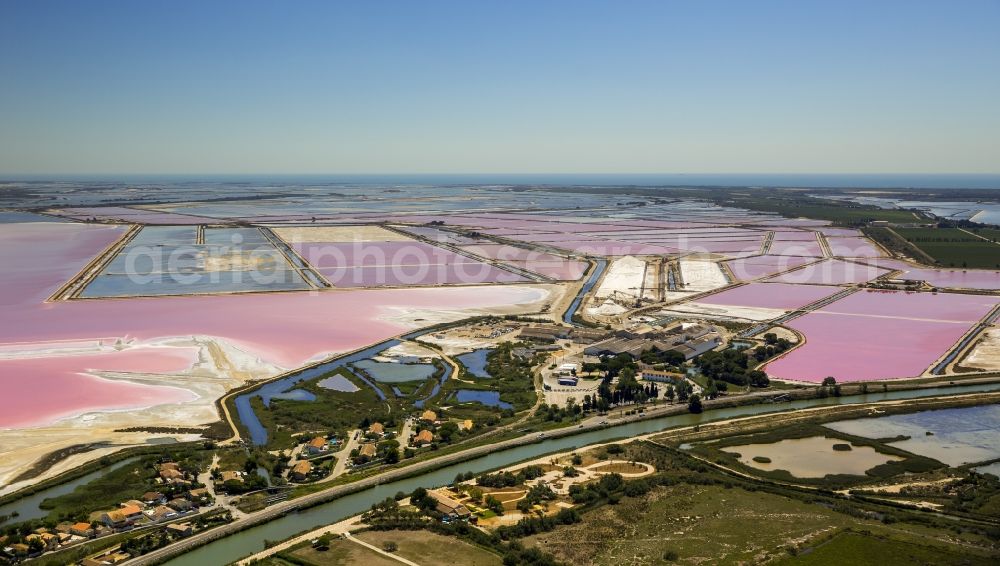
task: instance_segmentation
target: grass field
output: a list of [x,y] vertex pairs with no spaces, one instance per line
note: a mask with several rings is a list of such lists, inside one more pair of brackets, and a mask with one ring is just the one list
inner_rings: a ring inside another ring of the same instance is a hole
[[321,551],[314,549],[307,543],[303,546],[289,551],[280,553],[277,557],[277,561],[265,562],[265,564],[277,565],[290,563],[323,566],[399,566],[400,562],[381,555],[358,544],[344,539],[338,539],[331,541],[329,550]]
[[[968,558],[967,564],[988,564],[984,549],[954,545],[952,534],[907,524],[885,525],[878,521],[849,516],[822,505],[763,492],[712,485],[679,484],[660,488],[641,498],[625,498],[615,505],[607,505],[585,513],[580,523],[523,539],[525,545],[534,545],[553,554],[562,562],[577,565],[599,565],[618,566],[668,563],[663,559],[668,552],[675,553],[677,564],[750,564],[793,559],[789,549],[796,548],[795,562],[809,560],[808,564],[959,564],[949,559]],[[910,545],[914,560],[890,560],[881,553],[879,562],[858,562],[853,557],[881,541],[880,537],[901,545]],[[871,532],[873,537],[844,535],[849,529]]]
[[904,540],[853,532],[844,532],[825,543],[779,562],[784,565],[837,566],[848,564],[855,566],[879,566],[887,564],[932,564],[941,566],[956,565],[965,565],[970,566],[995,564],[997,559],[949,550],[934,546],[928,546],[910,538]]
[[626,499],[616,505],[603,507],[585,514],[582,523],[526,539],[526,543],[539,545],[567,563],[606,565],[657,564],[667,551],[677,552],[680,563],[714,563],[760,562],[767,556],[784,556],[786,546],[800,540],[807,540],[849,526],[851,519],[824,507],[761,492],[750,492],[739,488],[727,489],[721,486],[680,485],[656,489],[644,498]]
[[456,566],[499,566],[503,563],[501,557],[493,553],[458,539],[426,531],[398,531],[371,531],[360,533],[355,537],[381,549],[386,542],[395,542],[398,548],[394,554],[425,566],[441,565]]
[[[956,228],[896,228],[893,230],[907,241],[920,249],[933,258],[941,265],[947,267],[996,268],[1000,267],[1000,245],[979,238]],[[993,231],[980,230],[981,236],[990,237]]]

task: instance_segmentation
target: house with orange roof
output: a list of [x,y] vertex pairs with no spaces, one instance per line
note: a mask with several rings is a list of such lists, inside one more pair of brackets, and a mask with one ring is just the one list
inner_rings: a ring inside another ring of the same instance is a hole
[[427,429],[423,429],[414,437],[413,444],[415,445],[419,445],[431,443],[433,440],[433,433]]
[[368,427],[367,434],[371,436],[383,436],[385,432],[383,423],[376,422]]
[[307,461],[298,461],[292,469],[289,476],[295,481],[305,481],[308,477],[312,470],[312,464]]
[[83,522],[79,522],[72,525],[69,530],[70,534],[87,538],[94,537],[94,529],[92,528],[90,523]]
[[433,423],[438,419],[437,415],[434,411],[430,410],[425,410],[421,415],[420,419],[427,422]]
[[329,449],[329,445],[325,437],[317,436],[308,442],[306,448],[310,454],[319,454],[327,452]]

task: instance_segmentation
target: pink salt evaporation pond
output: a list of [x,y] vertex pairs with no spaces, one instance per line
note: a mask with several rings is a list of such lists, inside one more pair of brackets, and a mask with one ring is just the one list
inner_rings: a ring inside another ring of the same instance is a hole
[[912,377],[919,376],[962,337],[983,316],[1000,301],[1000,297],[947,294],[863,291],[848,296],[821,309],[785,324],[807,336],[804,344],[766,366],[765,370],[774,378],[817,383],[831,375],[841,382]]
[[50,424],[60,419],[78,415],[86,412],[133,409],[194,400],[196,395],[186,390],[169,386],[166,378],[163,386],[139,384],[87,375],[91,371],[141,372],[158,374],[184,371],[196,361],[196,351],[189,349],[144,347],[130,350],[82,355],[40,357],[0,360],[0,385],[5,393],[0,398],[0,428],[17,428]]
[[880,257],[884,255],[877,246],[866,239],[858,237],[828,237],[827,242],[832,255],[842,257]]
[[805,306],[842,290],[837,287],[813,285],[798,285],[778,283],[750,283],[705,297],[696,302],[706,304],[792,310]]
[[814,258],[791,256],[758,256],[729,261],[726,264],[738,280],[752,280],[789,270],[811,261],[815,261]]
[[127,230],[124,226],[52,222],[48,223],[32,223],[0,224],[0,288],[0,305],[7,306],[40,303],[53,294],[59,287],[76,274],[101,252],[124,235]]
[[772,282],[793,283],[800,284],[825,284],[829,285],[852,284],[867,282],[889,272],[870,265],[845,261],[837,259],[829,259],[818,263],[814,263],[793,271],[779,275],[767,281]]

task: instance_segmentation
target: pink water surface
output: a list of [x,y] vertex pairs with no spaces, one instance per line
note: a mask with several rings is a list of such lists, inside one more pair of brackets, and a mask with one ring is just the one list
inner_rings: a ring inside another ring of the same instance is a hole
[[742,280],[752,280],[784,271],[815,260],[812,258],[793,256],[760,256],[755,257],[733,260],[726,263],[737,279]]
[[893,270],[899,270],[905,272],[898,277],[925,281],[931,285],[938,287],[947,288],[975,289],[990,290],[1000,289],[1000,271],[976,269],[940,269],[917,266],[903,261],[885,258],[865,259],[866,263]]
[[559,262],[529,261],[524,262],[518,261],[509,261],[505,263],[554,279],[567,281],[577,280],[583,275],[587,268],[587,262],[569,260],[557,261]]
[[[220,337],[269,362],[287,368],[299,367],[310,360],[375,343],[402,332],[403,326],[386,318],[411,309],[437,311],[510,305],[537,299],[537,291],[512,286],[373,290],[334,290],[313,292],[149,298],[118,300],[80,300],[45,303],[41,302],[122,232],[122,228],[64,223],[0,225],[0,258],[11,268],[0,270],[4,308],[0,334],[0,349],[8,353],[77,342],[122,339],[140,346],[167,337],[200,335]],[[148,405],[151,401],[174,402],[176,390],[147,385],[96,382],[83,374],[90,368],[123,371],[177,371],[173,365],[157,367],[162,350],[129,350],[98,360],[76,355],[6,360],[0,368],[0,379],[5,386],[4,400],[30,399],[29,407],[37,422],[51,422],[73,411],[115,409]],[[36,397],[23,396],[32,388],[45,393]],[[78,396],[79,404],[65,400]]]
[[914,269],[907,272],[905,276],[910,278],[924,280],[933,286],[951,288],[978,289],[991,290],[1000,289],[1000,271],[982,270],[918,269]]
[[790,231],[786,232],[775,232],[773,238],[774,241],[816,241],[816,237],[815,233],[807,231]]
[[818,383],[828,376],[833,376],[840,382],[844,382],[918,376],[955,343],[967,331],[971,324],[916,321],[894,318],[876,318],[860,315],[831,315],[821,311],[805,315],[786,324],[806,335],[806,343],[763,368],[770,376],[777,378]]
[[854,237],[828,237],[827,240],[832,255],[844,257],[879,257],[884,255],[876,246],[864,238]]
[[698,303],[731,306],[739,306],[793,310],[812,303],[842,290],[837,287],[813,285],[797,285],[778,283],[750,283],[735,288],[726,290],[700,299]]
[[30,223],[0,224],[0,305],[5,306],[40,303],[51,295],[95,257],[125,234],[127,228],[120,226],[53,222],[49,223]]
[[805,334],[807,343],[766,366],[767,373],[778,378],[817,382],[828,376],[833,376],[839,381],[853,381],[918,376],[950,348],[982,317],[1000,301],[1000,297],[950,294],[914,293],[886,291],[878,292],[859,291],[817,311],[791,321],[788,325]]
[[821,309],[827,312],[925,320],[969,322],[977,321],[1000,301],[1000,297],[985,295],[968,295],[953,293],[907,292],[895,291],[871,290],[865,289],[849,295]]
[[163,348],[148,348],[92,354],[0,360],[0,386],[4,393],[0,398],[0,428],[14,428],[46,424],[58,419],[77,415],[98,408],[105,410],[132,409],[167,403],[174,403],[194,400],[196,395],[186,390],[168,386],[150,386],[86,375],[92,371],[112,371],[162,373],[183,371],[197,361],[197,352],[191,349]]
[[823,257],[822,249],[818,241],[773,241],[769,248],[768,255],[785,255],[800,256]]
[[800,269],[783,274],[768,280],[775,282],[807,284],[822,284],[835,285],[867,282],[889,272],[873,266],[836,259],[829,259],[821,262],[812,264]]

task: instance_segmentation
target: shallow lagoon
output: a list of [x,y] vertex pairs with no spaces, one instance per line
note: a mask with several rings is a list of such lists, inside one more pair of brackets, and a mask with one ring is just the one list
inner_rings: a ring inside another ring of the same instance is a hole
[[981,406],[938,410],[882,417],[850,420],[831,423],[824,426],[844,433],[870,438],[888,438],[898,436],[910,436],[908,440],[893,442],[889,445],[917,454],[933,458],[951,466],[987,461],[1000,457],[1000,405],[985,405]]
[[486,371],[487,357],[493,350],[492,348],[482,348],[456,356],[456,359],[466,368],[469,373],[478,378],[489,378],[493,377]]
[[[727,447],[723,451],[739,455],[740,462],[748,466],[763,470],[786,470],[794,476],[802,478],[821,478],[827,475],[846,474],[863,476],[866,471],[887,462],[902,460],[902,458],[883,454],[868,446],[853,446],[851,451],[836,451],[832,448],[834,444],[844,444],[843,440],[827,437],[816,436],[807,438],[787,439],[767,444],[753,444]],[[753,457],[767,457],[772,461],[768,463],[755,462]]]
[[456,391],[454,399],[459,403],[477,402],[487,406],[496,407],[503,409],[512,409],[513,405],[500,400],[500,393],[495,391],[489,391],[467,390],[466,389]]
[[394,383],[423,380],[432,377],[437,368],[431,364],[407,364],[391,362],[381,362],[370,359],[366,359],[355,363],[353,365],[369,374],[374,380],[383,383]]

